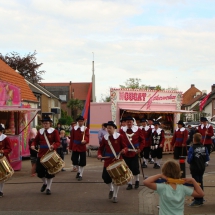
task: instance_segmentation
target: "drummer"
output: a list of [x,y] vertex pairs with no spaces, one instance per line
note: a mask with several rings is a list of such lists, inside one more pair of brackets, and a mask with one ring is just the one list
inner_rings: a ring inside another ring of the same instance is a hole
[[[113,203],[117,203],[117,196],[119,188],[119,186],[117,186],[112,183],[112,179],[108,173],[106,169],[113,161],[114,157],[114,152],[117,156],[119,153],[124,154],[127,152],[127,147],[122,135],[116,132],[115,129],[117,129],[117,127],[112,120],[107,123],[105,123],[105,127],[107,128],[107,132],[108,132],[103,138],[100,146],[98,150],[98,159],[102,159],[102,155],[104,150],[105,150],[105,154],[104,165],[102,176],[104,183],[106,183],[110,189],[109,192],[108,198],[111,199]],[[109,147],[108,139],[109,139],[114,151],[113,152],[110,146]]]
[[[40,191],[43,192],[46,190],[46,195],[51,195],[51,186],[53,179],[54,175],[50,175],[47,171],[47,170],[40,162],[41,157],[46,154],[48,150],[53,151],[51,150],[56,150],[60,145],[60,139],[58,131],[51,127],[52,123],[52,121],[48,115],[45,115],[43,119],[42,120],[41,119],[43,128],[39,130],[33,142],[32,141],[31,149],[35,150],[35,146],[39,146],[39,150],[36,167],[37,176],[42,179],[43,183],[43,184]],[[48,142],[46,141],[45,136],[46,135]]]
[[[3,132],[5,129],[4,125],[2,124],[0,124],[0,157],[1,159],[4,155],[6,157],[9,162],[10,162],[8,155],[12,150],[11,147],[10,139],[5,135],[4,136]],[[3,190],[4,182],[0,182],[0,197],[3,197]]]

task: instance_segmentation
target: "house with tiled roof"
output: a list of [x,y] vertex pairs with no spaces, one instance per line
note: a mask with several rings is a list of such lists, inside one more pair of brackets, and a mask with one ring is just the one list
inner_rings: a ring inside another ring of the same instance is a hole
[[[74,83],[70,81],[71,82],[63,83],[40,83],[41,87],[42,86],[53,94],[60,99],[61,99],[61,108],[65,111],[66,111],[69,116],[71,116],[71,109],[67,107],[67,102],[71,99],[73,98],[81,100],[83,103],[84,104],[87,98],[88,93],[90,86],[92,82],[86,82]],[[92,100],[92,94],[91,96],[91,102]]]
[[214,83],[211,87],[211,93],[203,108],[203,110],[206,114],[207,113],[208,116],[212,118],[212,116],[214,121],[215,115],[215,85]]
[[36,103],[38,102],[36,97],[35,97],[33,93],[26,82],[25,81],[24,77],[22,76],[13,69],[3,61],[0,58],[0,80],[7,82],[11,84],[13,84],[20,88],[21,94],[21,98],[23,102],[27,102]]
[[[38,118],[41,119],[43,113],[50,113],[51,115],[55,115],[55,117],[53,117],[55,122],[54,123],[56,124],[61,115],[60,113],[61,105],[61,100],[57,97],[42,86],[39,84],[30,82],[29,80],[25,80],[34,94],[37,98],[38,102],[38,108],[42,110],[38,113]],[[54,114],[53,109],[58,109],[59,111],[59,113]]]

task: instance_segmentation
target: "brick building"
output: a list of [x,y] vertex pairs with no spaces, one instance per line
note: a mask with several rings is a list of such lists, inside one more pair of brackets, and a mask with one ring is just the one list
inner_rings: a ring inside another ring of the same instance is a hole
[[[84,104],[87,98],[88,91],[90,86],[91,82],[79,83],[74,83],[70,81],[71,82],[65,83],[40,83],[41,87],[42,86],[57,97],[61,100],[61,109],[67,112],[68,115],[71,116],[71,109],[67,107],[67,102],[72,98],[81,100],[83,103]],[[91,97],[91,102],[92,100],[92,95]]]

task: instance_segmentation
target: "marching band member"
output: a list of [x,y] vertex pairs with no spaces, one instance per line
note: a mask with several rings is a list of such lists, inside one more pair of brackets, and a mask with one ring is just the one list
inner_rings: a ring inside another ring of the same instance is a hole
[[43,183],[42,187],[41,188],[41,192],[43,192],[46,190],[46,195],[51,195],[51,187],[53,179],[55,176],[48,173],[47,169],[42,165],[40,161],[44,154],[45,155],[50,149],[50,151],[55,150],[60,146],[60,139],[58,131],[51,127],[52,122],[53,122],[48,115],[45,115],[43,119],[42,120],[41,119],[43,128],[40,129],[36,136],[31,145],[31,149],[35,151],[35,147],[38,147],[39,149],[37,160],[36,167],[37,176],[42,179]]
[[126,126],[126,119],[123,117],[120,121],[121,129]]
[[147,124],[147,120],[145,119],[141,119],[141,121],[142,125],[139,127],[142,131],[145,139],[145,145],[143,151],[142,150],[144,160],[142,166],[142,168],[147,168],[148,161],[150,152],[151,141],[150,139],[152,130]]
[[[12,151],[11,146],[10,140],[7,136],[3,134],[3,132],[5,129],[4,125],[2,124],[0,124],[0,158],[4,156],[7,158],[8,162],[10,162],[8,154]],[[4,182],[0,182],[0,197],[3,197],[3,192]],[[1,169],[0,172],[1,174]]]
[[73,167],[74,166],[78,167],[78,172],[76,176],[77,180],[80,181],[81,181],[83,176],[84,166],[86,166],[86,150],[87,152],[86,144],[89,143],[89,129],[85,126],[84,125],[84,118],[81,116],[76,119],[77,123],[77,125],[72,129],[71,134],[70,145],[69,149],[72,150],[72,155],[71,159],[73,163]]
[[174,148],[174,159],[179,159],[180,156],[187,156],[187,149],[186,144],[188,137],[188,131],[184,128],[185,126],[184,122],[181,120],[179,120],[177,124],[178,124],[178,128],[175,131],[172,139],[171,144]]
[[[201,134],[202,135],[202,139],[201,143],[206,147],[207,147],[207,149],[210,156],[212,141],[211,137],[214,136],[213,128],[209,123],[208,125],[208,121],[206,117],[201,117],[200,122],[201,120],[201,125],[199,125],[196,132]],[[208,166],[208,162],[206,162],[206,166]]]
[[[154,129],[154,124],[153,126],[154,120],[153,118],[149,118],[147,121],[148,125],[151,130]],[[154,161],[152,157],[151,156],[151,151],[150,149],[149,156],[149,160],[147,161],[151,164],[154,164]]]
[[[108,197],[113,200],[112,201],[113,203],[117,203],[117,196],[119,188],[119,186],[117,186],[112,183],[112,179],[108,173],[106,169],[113,161],[114,157],[115,157],[114,152],[116,155],[120,154],[118,153],[123,154],[127,152],[127,147],[122,135],[116,132],[115,129],[117,129],[117,127],[114,123],[113,121],[110,121],[104,125],[107,127],[107,131],[108,133],[103,137],[102,142],[98,150],[98,159],[102,159],[102,155],[104,150],[105,150],[105,154],[104,165],[102,176],[104,183],[106,183],[110,189]],[[111,144],[113,149],[110,148],[112,147],[108,144]]]
[[160,123],[157,121],[155,121],[154,124],[154,128],[152,129],[151,140],[151,155],[154,160],[155,160],[154,167],[152,168],[159,169],[160,169],[160,162],[162,158],[162,154],[165,140],[164,133],[164,131],[160,128],[159,127]]
[[[131,170],[135,178],[135,188],[136,190],[139,186],[139,176],[140,172],[139,168],[138,155],[143,149],[144,148],[145,140],[142,132],[140,128],[137,127],[139,126],[134,126],[134,119],[130,116],[129,115],[126,119],[126,124],[128,125],[122,128],[124,129],[120,129],[120,132],[123,136],[126,142],[128,149],[128,151],[123,157],[130,170]],[[132,180],[128,183],[128,187],[125,189],[129,190],[133,189],[132,184]]]

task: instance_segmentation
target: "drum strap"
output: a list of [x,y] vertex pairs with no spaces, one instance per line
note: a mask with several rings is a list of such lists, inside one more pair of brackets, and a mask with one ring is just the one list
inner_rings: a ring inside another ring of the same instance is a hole
[[108,145],[109,145],[112,152],[116,159],[118,159],[118,156],[117,156],[115,151],[108,137]]
[[134,151],[136,152],[136,150],[128,135],[129,134],[125,133],[128,140]]
[[49,148],[50,150],[50,144],[45,132],[44,130],[44,137]]

